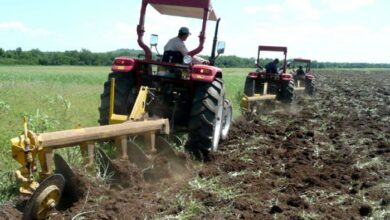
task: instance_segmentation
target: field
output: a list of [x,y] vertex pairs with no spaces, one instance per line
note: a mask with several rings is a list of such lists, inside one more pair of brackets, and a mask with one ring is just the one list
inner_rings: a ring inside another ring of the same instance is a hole
[[[296,219],[390,219],[390,70],[326,70],[316,71],[317,94],[313,97],[300,95],[295,98],[293,105],[289,107],[277,105],[276,109],[249,121],[240,117],[238,101],[247,69],[225,69],[227,95],[234,101],[235,121],[228,139],[222,143],[218,152],[212,155],[212,161],[202,164],[188,159],[186,172],[177,173],[167,170],[165,177],[156,182],[145,182],[131,165],[127,164],[128,178],[125,185],[112,187],[97,176],[83,174],[82,169],[78,168],[82,184],[82,198],[69,209],[55,213],[53,219],[69,218],[112,219]],[[0,216],[7,218],[17,218],[22,215],[15,205],[21,199],[14,196],[12,201],[5,202],[15,191],[15,186],[10,182],[12,169],[17,167],[11,159],[8,139],[22,133],[22,115],[29,116],[31,128],[39,132],[93,125],[97,124],[99,96],[109,68],[71,67],[0,67],[0,146],[1,198],[4,204],[0,208]],[[78,161],[72,161],[76,167]]]

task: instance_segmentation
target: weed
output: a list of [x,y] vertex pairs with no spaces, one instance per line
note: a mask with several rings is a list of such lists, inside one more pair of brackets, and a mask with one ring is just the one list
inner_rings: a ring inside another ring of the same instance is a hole
[[209,179],[205,178],[197,177],[188,183],[192,189],[200,189],[214,194],[224,199],[233,199],[239,195],[239,193],[235,188],[231,187],[222,186],[219,182],[219,181],[218,177],[213,178]]

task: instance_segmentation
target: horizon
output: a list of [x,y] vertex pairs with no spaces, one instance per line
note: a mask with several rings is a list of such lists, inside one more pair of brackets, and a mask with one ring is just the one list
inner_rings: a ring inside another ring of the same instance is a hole
[[[358,63],[365,64],[371,64],[375,65],[377,64],[390,65],[390,63],[380,63],[360,62],[353,62],[333,61],[325,61],[311,60],[312,62],[325,63],[336,63],[355,64],[360,64]],[[55,52],[63,53],[69,51],[76,51],[81,52],[81,51],[86,48],[78,49],[72,49],[60,51],[45,51],[41,50],[38,48],[33,48],[29,50],[23,50],[23,48],[21,48],[23,52],[28,51],[30,51],[36,49],[44,53],[48,53],[52,52],[57,53]],[[142,52],[144,50],[140,49],[122,48],[120,48],[118,49],[109,51],[105,51],[99,52],[93,51],[86,49],[92,53],[108,53],[112,52],[114,53],[121,50],[138,51]],[[232,54],[234,55],[220,55],[223,56],[235,56],[239,58],[248,59],[256,59],[256,57],[245,57],[239,56]],[[291,60],[297,58],[303,58],[301,57],[291,57],[291,58],[287,56],[287,60]],[[260,58],[263,59],[273,59],[273,57],[263,57],[265,58]],[[207,56],[209,55],[200,54],[200,56]],[[13,49],[10,49],[10,51],[13,51],[17,49],[17,48]],[[2,48],[0,47],[0,49],[4,49]]]
[[[382,0],[282,0],[273,1],[266,0],[261,3],[251,0],[225,3],[221,0],[213,0],[213,6],[218,16],[222,18],[220,28],[219,39],[226,42],[226,56],[233,55],[245,58],[251,58],[257,56],[257,45],[280,45],[289,47],[288,58],[301,57],[323,62],[368,63],[386,64],[390,62],[387,54],[390,49],[390,43],[387,39],[390,34],[390,26],[387,22],[390,18],[385,8],[390,8],[390,2]],[[96,3],[91,0],[80,2],[73,0],[65,2],[55,2],[43,0],[39,3],[17,0],[2,3],[3,12],[0,18],[0,48],[7,50],[13,50],[20,47],[24,50],[37,49],[50,52],[86,49],[95,53],[114,51],[118,48],[140,49],[136,41],[136,26],[138,22],[141,1],[114,0],[110,2],[102,2]],[[201,24],[200,20],[161,15],[151,7],[148,7],[145,26],[146,30],[144,38],[145,43],[149,42],[149,35],[154,32],[159,34],[159,50],[161,51],[166,42],[177,34],[177,30],[182,26],[188,26],[193,33],[186,44],[189,49],[196,47],[198,42],[197,38]],[[204,49],[201,54],[208,54],[211,48],[215,22],[209,22],[206,34],[206,41]],[[115,7],[115,13],[110,13],[113,5],[122,7]]]

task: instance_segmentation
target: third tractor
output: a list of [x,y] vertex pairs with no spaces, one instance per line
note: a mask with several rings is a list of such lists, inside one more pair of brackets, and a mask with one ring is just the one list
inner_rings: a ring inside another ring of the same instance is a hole
[[298,91],[304,91],[309,95],[314,95],[315,89],[315,85],[314,80],[315,78],[311,69],[311,60],[309,59],[295,58],[292,63],[289,67],[292,69],[294,77],[295,86],[295,90]]

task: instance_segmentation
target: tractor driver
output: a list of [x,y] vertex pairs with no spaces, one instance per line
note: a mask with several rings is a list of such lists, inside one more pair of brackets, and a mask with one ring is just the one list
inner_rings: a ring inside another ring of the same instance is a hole
[[[188,28],[186,27],[181,27],[179,30],[178,36],[171,39],[168,42],[165,46],[164,49],[164,55],[167,51],[170,52],[179,52],[181,53],[183,57],[187,55],[188,55],[188,50],[184,42],[191,34]],[[195,64],[207,64],[210,62],[206,60],[199,57],[194,56],[192,62]]]
[[299,66],[298,70],[296,72],[297,76],[305,76],[305,73],[302,66]]
[[267,65],[266,63],[265,70],[266,68],[266,73],[278,73],[278,69],[277,64],[279,63],[279,59],[275,58],[277,59],[274,59],[271,63],[270,61]]

